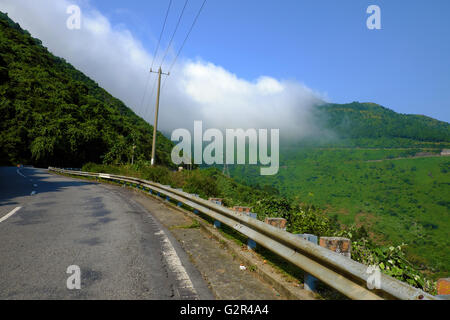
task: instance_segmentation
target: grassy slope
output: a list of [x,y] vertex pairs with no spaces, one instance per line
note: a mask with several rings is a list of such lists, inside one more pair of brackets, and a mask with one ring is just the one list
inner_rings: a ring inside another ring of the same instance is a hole
[[[420,116],[399,115],[389,110],[373,104],[349,104],[347,105],[329,105],[321,108],[327,112],[327,126],[337,132],[342,139],[324,143],[319,146],[312,142],[295,145],[281,144],[281,169],[276,176],[260,176],[258,168],[250,166],[229,168],[233,177],[250,184],[269,185],[277,188],[284,195],[290,196],[300,202],[318,205],[330,215],[336,215],[339,221],[346,224],[355,222],[369,227],[373,235],[379,242],[400,243],[404,242],[408,244],[409,257],[420,263],[436,268],[437,273],[447,277],[450,267],[450,256],[448,234],[450,226],[449,210],[450,188],[450,157],[411,158],[395,160],[388,159],[414,156],[418,152],[439,153],[442,148],[450,146],[449,127],[447,123]],[[369,160],[385,159],[380,162],[369,162]]]

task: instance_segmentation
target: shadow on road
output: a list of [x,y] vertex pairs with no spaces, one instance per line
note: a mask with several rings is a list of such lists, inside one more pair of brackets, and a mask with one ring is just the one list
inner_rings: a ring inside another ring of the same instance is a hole
[[[24,201],[25,197],[31,197],[33,191],[40,194],[42,193],[57,192],[62,190],[62,189],[74,187],[81,187],[94,184],[94,182],[76,181],[67,181],[69,178],[62,180],[60,176],[55,176],[48,173],[46,169],[28,168],[6,167],[0,167],[0,208],[6,206],[13,206],[20,205],[21,201]],[[50,203],[40,203],[39,206],[43,206],[51,204],[51,200]]]

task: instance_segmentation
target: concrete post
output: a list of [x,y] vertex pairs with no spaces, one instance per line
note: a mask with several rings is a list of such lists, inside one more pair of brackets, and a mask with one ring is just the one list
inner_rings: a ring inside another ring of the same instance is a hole
[[239,212],[249,213],[251,210],[251,208],[249,207],[238,206],[234,206],[233,209],[234,211]]
[[[208,200],[220,206],[224,205],[223,204],[223,199],[219,198],[209,198]],[[220,221],[216,221],[218,220],[214,221],[214,228],[220,228],[221,224]]]
[[[256,248],[256,242],[252,239],[248,238],[247,243],[247,248],[250,250],[255,250]],[[254,219],[257,219],[257,214],[255,213],[245,211],[241,212],[243,213]]]
[[247,244],[247,248],[250,250],[255,250],[256,248],[256,242],[253,240],[249,238],[248,237]]
[[208,201],[210,201],[220,206],[224,205],[223,204],[223,199],[219,198],[209,198]]
[[273,226],[283,230],[287,230],[286,229],[287,220],[283,218],[278,218],[266,217],[264,221],[266,223]]
[[450,295],[450,278],[442,278],[437,281],[437,294],[440,295]]
[[[311,275],[307,273],[305,273],[304,278],[304,289],[309,291],[314,292],[316,291],[317,283],[317,279]],[[316,235],[310,234],[294,234],[297,236],[303,239],[313,243],[316,245],[318,244],[318,238]]]
[[339,237],[320,237],[320,246],[321,246],[338,253],[346,257],[351,258],[351,240],[347,238]]

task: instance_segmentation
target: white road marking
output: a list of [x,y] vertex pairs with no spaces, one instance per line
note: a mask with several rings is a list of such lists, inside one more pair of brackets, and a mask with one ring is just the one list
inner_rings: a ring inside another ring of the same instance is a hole
[[31,193],[31,195],[37,194],[35,193],[37,192],[33,190]]
[[22,174],[19,170],[18,168],[16,172],[23,177],[26,178],[26,176]]
[[194,299],[198,299],[198,296],[193,284],[179,258],[173,246],[164,231],[160,230],[160,231],[154,234],[161,237],[163,251],[162,252],[167,264],[171,270],[175,275],[175,276],[180,288],[186,289],[192,293],[190,297],[194,296]]
[[22,208],[23,207],[17,207],[3,217],[1,218],[0,219],[0,223],[4,221],[14,214]]

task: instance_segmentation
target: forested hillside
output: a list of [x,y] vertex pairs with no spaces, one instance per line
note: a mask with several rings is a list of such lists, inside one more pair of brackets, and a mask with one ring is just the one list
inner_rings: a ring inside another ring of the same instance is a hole
[[[64,60],[53,55],[43,46],[40,40],[32,38],[30,34],[15,23],[5,14],[0,13],[0,164],[5,165],[17,163],[33,164],[40,166],[63,166],[80,167],[87,162],[103,162],[112,163],[129,161],[133,152],[132,146],[136,146],[134,151],[135,159],[149,159],[151,154],[151,144],[153,128],[126,106]],[[159,163],[170,165],[170,152],[173,144],[158,132],[157,157]]]

